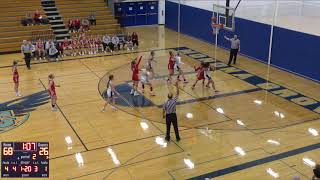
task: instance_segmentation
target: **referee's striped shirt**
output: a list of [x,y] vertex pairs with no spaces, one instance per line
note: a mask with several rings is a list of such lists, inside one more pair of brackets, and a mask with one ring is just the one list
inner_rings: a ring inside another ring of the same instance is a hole
[[173,97],[175,98],[169,99],[163,106],[164,111],[165,109],[166,114],[169,114],[176,113],[176,105],[178,97]]

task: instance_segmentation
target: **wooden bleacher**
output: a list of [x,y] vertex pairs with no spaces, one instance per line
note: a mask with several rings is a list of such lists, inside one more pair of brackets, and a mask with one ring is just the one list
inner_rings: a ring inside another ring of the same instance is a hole
[[56,5],[66,25],[68,24],[69,19],[80,18],[80,19],[87,18],[92,11],[95,12],[97,21],[97,25],[95,26],[91,26],[90,29],[91,29],[90,33],[93,34],[98,34],[102,35],[107,33],[108,34],[113,34],[117,33],[121,31],[120,26],[117,21],[114,17],[111,10],[109,9],[104,1],[105,0],[56,0]]
[[33,15],[34,11],[38,9],[45,18],[45,14],[41,6],[41,0],[0,0],[0,7],[2,10],[0,13],[0,53],[16,52],[20,51],[20,47],[23,40],[32,40],[32,34],[41,34],[50,33],[51,29],[50,25],[45,25],[23,26],[21,25],[21,21],[25,16],[26,13],[29,12]]

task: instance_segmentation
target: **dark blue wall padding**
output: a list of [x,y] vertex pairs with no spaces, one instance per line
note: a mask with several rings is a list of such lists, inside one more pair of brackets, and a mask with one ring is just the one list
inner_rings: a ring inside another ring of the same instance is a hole
[[272,51],[272,64],[281,68],[283,68],[320,81],[320,60],[319,56],[320,52],[320,37],[318,36],[307,34],[286,29],[278,27],[274,27],[274,31]]
[[230,48],[230,42],[227,41],[223,38],[225,34],[229,37],[233,37],[233,34],[237,34],[239,37],[241,41],[241,46],[240,48],[241,54],[266,62],[268,62],[269,47],[270,37],[271,26],[267,25],[268,24],[259,23],[252,21],[240,18],[236,18],[235,21],[235,33],[223,30],[224,31],[220,31],[219,36],[218,45],[225,48]]
[[170,28],[168,29],[176,30],[177,32],[178,26],[178,5],[179,4],[168,1],[166,1],[165,4],[165,27]]
[[211,20],[212,12],[203,10],[202,9],[194,8],[189,6],[181,5],[180,8],[180,30],[181,32],[205,41],[212,43],[214,42],[215,37],[212,32],[211,24]]
[[[320,37],[277,27],[275,27],[274,30],[271,64],[283,69],[288,70],[307,77],[320,82],[320,60],[315,58],[318,53],[319,55],[320,43]],[[240,18],[235,18],[236,28],[235,33],[241,38],[241,49],[240,53],[251,58],[268,63],[269,46],[271,29],[271,25],[256,22]],[[210,23],[212,12],[210,11],[184,5],[180,4],[180,23],[181,21],[180,29],[181,33],[186,34],[204,41],[211,43],[215,43],[215,37],[212,33],[212,29]],[[166,20],[165,26],[176,31],[178,30],[178,4],[170,1],[166,1]],[[230,42],[224,40],[224,34],[231,38],[234,33],[224,30],[220,30],[218,37],[218,46],[228,49],[230,48]]]
[[[236,18],[236,34],[240,37],[242,42],[247,42],[241,44],[241,53],[251,57],[257,59],[267,62],[268,58],[269,45],[270,33],[270,26],[265,24],[255,22],[243,19]],[[180,32],[197,38],[210,43],[215,43],[215,36],[212,32],[211,22],[212,12],[210,11],[184,5],[180,5],[180,28]],[[166,0],[166,27],[178,31],[178,4]],[[223,38],[225,34],[229,37],[232,37],[234,33],[229,32],[221,29],[218,37],[218,46],[229,49],[230,47],[230,43]]]

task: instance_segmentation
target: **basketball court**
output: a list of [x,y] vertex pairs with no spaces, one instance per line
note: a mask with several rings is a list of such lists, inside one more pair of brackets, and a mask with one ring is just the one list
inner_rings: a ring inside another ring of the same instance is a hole
[[[312,169],[320,158],[320,104],[319,83],[283,70],[240,54],[235,65],[228,66],[229,54],[228,50],[161,26],[126,27],[126,32],[139,32],[140,47],[132,52],[122,51],[111,54],[102,54],[94,56],[68,57],[58,62],[33,62],[31,71],[26,69],[21,54],[8,54],[0,55],[0,118],[14,117],[14,124],[0,123],[0,141],[50,142],[50,169],[49,180],[73,179],[152,180],[164,179],[219,179],[224,180],[241,179],[245,180],[262,179],[291,179],[297,175],[303,180],[312,179]],[[183,62],[182,67],[189,83],[179,82],[180,95],[177,106],[177,114],[181,141],[175,142],[173,127],[171,129],[172,140],[165,142],[166,123],[162,116],[162,106],[169,92],[175,92],[174,86],[167,83],[169,51],[180,52]],[[145,67],[150,51],[155,51],[155,77],[153,81],[155,96],[151,96],[147,87],[144,93],[139,88],[139,96],[129,95],[132,85],[130,64],[133,59],[142,56],[141,68]],[[214,93],[212,88],[207,88],[199,82],[195,89],[190,89],[197,76],[193,66],[198,66],[201,62],[209,62],[216,69],[212,74],[218,93]],[[116,97],[116,112],[107,105],[106,112],[101,112],[106,96],[106,85],[110,74],[114,74],[116,90],[120,95]],[[48,93],[47,95],[49,73],[54,73],[58,98],[57,103],[58,111],[52,113]],[[230,16],[211,19],[213,34],[219,33],[219,28],[237,28],[235,20]],[[19,59],[20,85],[21,97],[14,97],[11,67],[13,59]],[[215,42],[222,41],[216,36]]]

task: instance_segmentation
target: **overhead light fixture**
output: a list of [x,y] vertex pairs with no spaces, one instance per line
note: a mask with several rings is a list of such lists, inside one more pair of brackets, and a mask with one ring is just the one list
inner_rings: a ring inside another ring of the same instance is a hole
[[312,159],[306,157],[302,159],[304,164],[305,164],[310,167],[313,168],[317,165],[316,164]]
[[73,144],[72,143],[72,140],[70,136],[66,136],[65,139],[66,143],[69,145]]
[[224,110],[221,108],[217,108],[216,111],[222,114],[224,114]]
[[184,162],[189,169],[193,169],[194,167],[194,163],[189,159],[184,158]]
[[238,146],[234,148],[235,151],[241,156],[242,156],[246,155],[245,151],[240,147]]
[[111,157],[115,165],[120,165],[120,162],[117,157],[114,151],[109,147],[108,149],[107,147],[107,150]]
[[282,113],[277,111],[274,111],[275,116],[280,117],[282,119],[286,116]]
[[266,170],[269,175],[275,178],[279,178],[279,173],[277,173],[270,168],[269,168]]
[[161,137],[157,136],[155,140],[156,144],[157,144],[163,147],[167,147],[167,142]]
[[266,141],[270,144],[276,145],[280,145],[280,142],[270,139]]
[[263,104],[262,103],[262,101],[260,100],[254,100],[254,104],[255,103],[259,105]]
[[147,130],[149,127],[149,125],[145,122],[140,122],[140,125],[143,130]]
[[236,120],[237,124],[241,126],[245,126],[245,124],[240,120]]
[[79,166],[80,167],[84,165],[84,161],[82,156],[81,153],[76,153],[75,156],[77,162]]
[[188,119],[192,119],[193,118],[193,114],[191,113],[187,113],[186,116]]
[[319,134],[319,133],[316,129],[312,128],[308,128],[308,132],[312,135],[314,136],[318,136]]

